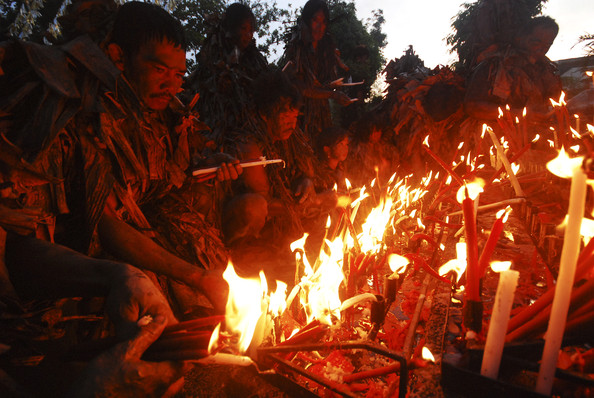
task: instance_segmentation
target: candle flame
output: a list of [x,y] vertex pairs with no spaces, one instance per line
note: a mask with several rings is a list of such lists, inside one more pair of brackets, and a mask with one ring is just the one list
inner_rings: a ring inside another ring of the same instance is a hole
[[504,223],[507,221],[508,217],[512,210],[511,206],[508,205],[505,209],[503,209],[499,210],[496,214],[496,218],[498,219],[502,219],[503,224]]
[[219,323],[214,329],[209,341],[208,348],[208,352],[209,354],[213,352],[216,348],[218,345],[221,323]]
[[572,134],[572,136],[578,139],[581,139],[582,137],[574,128],[570,126],[570,130]]
[[571,178],[573,171],[576,167],[581,167],[583,161],[583,157],[570,158],[563,147],[556,158],[547,163],[547,169],[552,173],[557,176],[561,178]]
[[551,98],[550,97],[550,101],[553,107],[559,107],[564,106],[566,105],[565,98],[565,92],[562,91],[558,101],[556,101]]
[[457,192],[457,202],[461,203],[467,198],[474,200],[479,196],[479,194],[483,192],[483,188],[485,184],[484,180],[480,179],[476,179],[475,181],[467,184],[461,187]]
[[393,273],[401,274],[402,273],[406,270],[407,265],[411,262],[410,261],[409,259],[403,256],[396,254],[390,254],[388,258],[388,263],[390,268]]
[[440,267],[438,271],[439,275],[443,276],[447,274],[452,271],[456,273],[457,277],[457,281],[459,281],[463,273],[465,272],[467,264],[467,259],[466,242],[459,242],[456,244],[456,248],[457,258],[450,260]]
[[495,272],[503,272],[509,270],[511,266],[511,261],[494,261],[490,263],[491,269]]
[[422,349],[422,358],[427,361],[430,362],[435,363],[435,359],[433,355],[430,350],[426,347],[424,346]]
[[260,278],[242,278],[237,275],[231,262],[229,262],[225,271],[222,276],[229,283],[229,294],[226,308],[225,321],[227,330],[239,336],[237,346],[238,350],[242,353],[246,352],[250,344],[258,322],[263,312],[263,297],[265,293],[264,287]]
[[515,174],[519,174],[518,173],[520,169],[520,165],[519,164],[511,163],[512,172]]

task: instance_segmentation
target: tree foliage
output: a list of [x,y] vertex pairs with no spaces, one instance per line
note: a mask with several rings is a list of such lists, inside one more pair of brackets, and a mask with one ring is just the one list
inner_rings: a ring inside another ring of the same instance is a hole
[[579,43],[583,43],[586,53],[586,54],[591,56],[594,55],[594,34],[585,34],[579,37]]
[[458,60],[454,66],[458,71],[463,72],[469,70],[473,66],[477,56],[488,47],[493,44],[504,46],[512,43],[516,33],[521,26],[532,17],[539,15],[546,0],[479,0],[473,3],[464,3],[461,10],[453,20],[451,25],[452,33],[446,37],[447,44],[451,47],[450,52],[457,52]]

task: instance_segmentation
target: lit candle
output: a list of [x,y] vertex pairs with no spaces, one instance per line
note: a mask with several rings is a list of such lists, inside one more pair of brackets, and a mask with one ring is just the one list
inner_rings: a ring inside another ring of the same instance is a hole
[[480,191],[469,190],[468,186],[464,185],[458,192],[457,199],[462,205],[467,253],[467,265],[466,274],[467,278],[465,290],[468,299],[474,301],[480,301],[478,270],[478,261],[477,238],[474,200],[477,198]]
[[523,138],[522,145],[525,145],[529,143],[529,141],[527,129],[527,121],[526,117],[527,113],[527,109],[525,106],[523,109],[521,122],[522,140]]
[[428,138],[426,135],[423,145],[424,150],[436,161],[446,170],[451,177],[457,181],[460,185],[461,185],[465,184],[461,177],[457,175],[453,169],[444,162],[439,156],[429,149]]
[[475,184],[470,184],[470,188],[466,185],[460,188],[457,195],[457,199],[462,205],[467,253],[467,260],[464,309],[464,324],[467,328],[476,332],[480,332],[482,328],[482,305],[480,291],[480,279],[478,267],[478,254],[475,210],[474,201],[482,190],[482,186]]
[[485,124],[484,124],[482,129],[487,131],[496,149],[499,158],[504,166],[506,171],[509,176],[512,186],[517,197],[521,197],[525,196],[522,189],[512,168],[510,163],[505,154],[499,140],[496,136],[491,128]]
[[574,115],[576,122],[576,129],[575,129],[579,137],[580,134],[581,136],[580,129],[580,118],[578,114],[574,114]]
[[496,246],[499,238],[502,232],[504,227],[504,223],[506,222],[510,212],[511,212],[511,207],[507,205],[507,208],[499,211],[496,216],[497,217],[493,225],[488,239],[483,250],[479,259],[479,263],[478,267],[479,271],[479,277],[484,276],[484,273]]
[[396,294],[399,288],[400,282],[400,278],[399,274],[403,273],[410,262],[408,258],[401,256],[397,254],[391,253],[388,257],[387,261],[392,273],[391,275],[386,275],[384,281],[384,295],[387,301],[391,303],[395,300]]
[[[559,272],[547,331],[545,337],[545,344],[536,386],[536,392],[549,395],[551,391],[565,327],[581,240],[580,230],[585,207],[585,202],[587,186],[587,177],[582,168],[582,158],[575,158],[566,163],[571,163],[572,178],[569,202],[567,224],[565,229],[563,249],[561,254]],[[547,164],[548,169],[555,172],[553,163],[563,155],[563,150],[559,157]],[[565,173],[562,177],[568,176]]]
[[[505,336],[511,310],[513,303],[515,290],[519,276],[519,272],[514,270],[508,270],[510,263],[506,262],[507,269],[499,271],[499,280],[486,340],[481,369],[481,375],[497,380],[503,350],[505,341]],[[493,270],[498,272],[494,265]]]

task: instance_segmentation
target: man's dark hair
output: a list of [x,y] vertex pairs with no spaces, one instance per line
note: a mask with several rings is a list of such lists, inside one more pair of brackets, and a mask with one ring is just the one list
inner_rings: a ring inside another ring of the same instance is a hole
[[161,41],[165,39],[185,51],[187,45],[184,31],[181,23],[170,14],[158,5],[136,1],[132,1],[126,3],[119,8],[117,14],[111,34],[111,42],[120,46],[127,57],[136,54],[139,48],[146,43],[152,41]]
[[522,30],[521,33],[525,34],[529,34],[533,32],[536,28],[540,27],[549,28],[555,31],[555,34],[558,34],[559,30],[559,27],[556,21],[552,17],[548,16],[539,16],[532,18],[527,22],[525,26]]
[[350,132],[346,129],[339,126],[332,126],[323,130],[322,134],[319,135],[318,140],[318,151],[319,155],[325,157],[324,147],[328,147],[330,148],[337,144],[346,138],[350,138]]
[[256,29],[256,20],[254,15],[250,8],[246,5],[241,3],[234,3],[229,5],[225,11],[222,21],[222,26],[225,31],[235,33],[242,23],[246,20],[250,20],[254,29]]
[[254,102],[259,112],[263,114],[269,114],[277,109],[279,105],[285,104],[299,109],[302,104],[302,97],[300,92],[294,84],[290,81],[285,73],[278,69],[275,69],[261,73],[254,83]]
[[311,21],[316,13],[321,10],[322,10],[325,16],[327,22],[329,23],[330,20],[329,15],[329,9],[327,3],[323,0],[309,0],[304,6],[302,10],[301,19],[307,26],[310,26]]

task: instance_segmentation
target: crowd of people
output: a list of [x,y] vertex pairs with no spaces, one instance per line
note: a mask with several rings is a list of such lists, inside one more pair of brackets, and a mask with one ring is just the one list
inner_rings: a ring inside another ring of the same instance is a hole
[[[288,245],[309,231],[311,247],[318,248],[325,219],[337,207],[338,195],[346,191],[345,176],[356,185],[368,184],[374,177],[386,181],[404,160],[392,136],[389,118],[371,112],[343,127],[333,119],[332,106],[348,107],[357,101],[342,90],[338,78],[347,71],[328,31],[329,11],[324,0],[308,0],[282,59],[282,69],[270,65],[255,46],[256,19],[247,5],[232,3],[211,31],[197,57],[199,67],[186,78],[186,40],[182,24],[158,5],[134,1],[116,7],[105,7],[110,1],[76,1],[70,6],[70,22],[94,6],[115,14],[108,33],[99,35],[93,24],[72,23],[61,44],[45,45],[10,39],[0,44],[0,307],[14,315],[0,333],[0,357],[42,355],[38,368],[51,368],[59,358],[30,342],[59,329],[69,345],[114,334],[118,343],[92,360],[84,370],[46,378],[36,387],[23,383],[31,375],[1,362],[0,392],[16,396],[42,395],[51,384],[55,396],[171,396],[181,388],[186,365],[176,362],[148,362],[141,357],[168,324],[224,311],[228,287],[221,274],[230,260],[245,277],[264,269],[270,280],[294,281],[294,258]],[[47,324],[47,317],[34,322],[34,306],[51,299],[53,312],[64,313],[66,297],[74,298],[74,313],[89,312],[89,299],[102,296],[101,316],[91,326]],[[480,64],[467,101],[469,112],[501,93],[502,78],[497,74],[497,93],[489,83],[494,67]],[[549,20],[533,25],[520,46],[541,62],[554,38]],[[242,168],[242,163],[263,159],[281,159],[283,164]],[[203,178],[193,177],[194,170],[217,168]],[[513,62],[512,67],[526,71],[526,66]],[[547,69],[542,80],[555,75]],[[523,104],[532,106],[532,95]],[[533,36],[543,37],[539,46]]]

